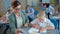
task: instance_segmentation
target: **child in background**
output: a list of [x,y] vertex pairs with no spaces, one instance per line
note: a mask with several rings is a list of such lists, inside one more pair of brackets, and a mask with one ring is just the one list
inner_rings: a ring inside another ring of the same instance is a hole
[[[44,10],[38,12],[37,18],[31,22],[31,26],[33,27],[29,31],[30,34],[32,30],[34,30],[33,32],[40,32],[40,33],[46,33],[47,32],[47,30],[51,30],[55,28],[54,24],[49,19],[46,18],[46,16],[45,16],[45,11]],[[34,29],[35,29],[35,30]]]
[[2,23],[7,23],[7,20],[5,15],[4,15],[0,18],[2,19]]
[[56,13],[59,18],[60,16],[60,7],[59,7],[57,12]]
[[3,25],[3,34],[7,34],[6,33],[9,28],[9,24],[7,18],[6,20],[6,15],[4,15],[0,18],[2,19],[1,22]]
[[26,7],[26,13],[28,17],[29,21],[30,22],[34,20],[35,16],[34,12],[36,11],[31,7],[28,5]]
[[1,15],[0,17],[0,24],[1,22]]
[[46,17],[49,18],[52,16],[53,16],[55,10],[53,6],[48,3],[46,5],[46,10],[45,14],[46,12]]
[[8,20],[10,19],[8,19],[9,15],[13,13],[13,11],[12,7],[9,7],[6,14],[6,19]]

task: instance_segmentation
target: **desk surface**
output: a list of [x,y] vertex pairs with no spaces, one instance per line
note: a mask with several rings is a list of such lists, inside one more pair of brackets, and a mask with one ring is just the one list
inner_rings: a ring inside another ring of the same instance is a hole
[[[58,34],[60,31],[60,30],[48,30],[47,33],[39,33],[42,34]],[[28,31],[30,28],[22,28],[22,30],[24,33],[25,34],[29,34]]]
[[[60,31],[60,30],[48,30],[47,33],[41,33],[44,34],[58,34]],[[22,34],[29,34],[28,31],[30,28],[30,27],[26,28],[21,28],[21,29],[24,33]],[[4,24],[2,23],[0,23],[0,24]]]

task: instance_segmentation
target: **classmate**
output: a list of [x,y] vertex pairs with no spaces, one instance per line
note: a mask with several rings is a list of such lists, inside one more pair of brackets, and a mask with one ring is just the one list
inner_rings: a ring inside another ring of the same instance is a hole
[[26,13],[29,19],[29,22],[33,21],[34,19],[35,18],[34,13],[35,12],[33,8],[28,5],[26,7]]
[[[1,23],[1,16],[0,18],[0,23]],[[1,24],[0,24],[0,28],[1,28]]]
[[21,3],[20,2],[16,0],[16,1],[13,2],[11,6],[12,6],[13,10],[13,13],[9,16],[9,20],[10,30],[11,31],[10,34],[17,34],[22,33],[21,28],[25,27],[29,27],[28,26],[29,21],[27,16],[26,16],[25,12],[21,10]]
[[1,23],[3,26],[3,32],[1,33],[5,34],[6,34],[6,33],[9,28],[9,24],[7,18],[6,20],[6,15],[4,14],[1,18]]
[[57,12],[56,13],[59,18],[60,16],[60,7],[59,7]]
[[33,28],[38,29],[38,33],[39,31],[41,33],[42,31],[42,33],[48,31],[46,30],[51,30],[55,28],[54,24],[48,19],[47,19],[45,15],[45,11],[44,10],[40,10],[42,11],[39,11],[36,19],[31,22],[32,29]]
[[49,17],[53,15],[55,10],[54,7],[52,7],[48,2],[46,5],[46,13],[45,11],[47,18],[51,18]]
[[6,13],[6,19],[8,20],[10,19],[8,19],[9,15],[13,13],[13,11],[12,7],[9,7]]

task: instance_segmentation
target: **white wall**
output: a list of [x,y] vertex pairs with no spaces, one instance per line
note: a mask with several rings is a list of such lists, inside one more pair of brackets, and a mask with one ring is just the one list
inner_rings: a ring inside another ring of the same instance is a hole
[[7,11],[8,7],[12,5],[11,4],[12,0],[4,0],[4,10]]
[[4,11],[4,0],[0,0],[0,11]]
[[50,0],[42,0],[42,3],[50,3]]
[[60,0],[59,0],[59,4],[60,4]]
[[27,0],[27,5],[33,6],[31,5],[38,5],[36,4],[40,1],[38,0]]

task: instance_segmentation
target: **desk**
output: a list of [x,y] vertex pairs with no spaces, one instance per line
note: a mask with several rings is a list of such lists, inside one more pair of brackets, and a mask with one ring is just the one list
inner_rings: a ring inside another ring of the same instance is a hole
[[59,30],[49,30],[48,29],[47,34],[58,34],[59,32]]
[[[58,34],[59,32],[59,30],[47,30],[47,33],[38,33],[41,34]],[[30,28],[22,28],[22,30],[24,33],[22,34],[29,34],[28,31]]]
[[[60,30],[48,30],[47,33],[40,33],[43,34],[58,34],[60,31]],[[26,28],[21,28],[21,29],[24,33],[22,34],[29,34],[28,31],[30,28],[30,27]]]

